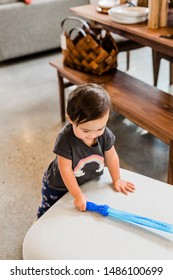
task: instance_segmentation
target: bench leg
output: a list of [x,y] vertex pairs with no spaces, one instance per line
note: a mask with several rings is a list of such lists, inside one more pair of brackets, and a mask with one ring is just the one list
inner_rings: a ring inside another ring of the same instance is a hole
[[59,91],[60,105],[61,121],[64,122],[65,120],[65,87],[64,83],[63,78],[59,72],[60,71],[57,71],[58,83],[59,87]]
[[169,155],[169,159],[168,174],[168,183],[173,185],[173,140],[171,140],[170,145]]

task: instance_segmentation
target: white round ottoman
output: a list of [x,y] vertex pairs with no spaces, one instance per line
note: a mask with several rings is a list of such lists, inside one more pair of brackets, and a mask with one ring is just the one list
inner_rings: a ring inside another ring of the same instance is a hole
[[[141,227],[114,219],[109,217],[105,217],[97,213],[87,211],[85,212],[79,212],[73,205],[73,197],[68,193],[53,206],[35,223],[30,228],[25,237],[23,244],[23,258],[26,260],[121,260],[125,259],[128,260],[136,259],[143,260],[173,259],[173,235],[164,232]],[[121,169],[121,177],[126,180],[133,182],[136,187],[136,191],[127,195],[117,192],[112,188],[111,179],[108,171],[106,167],[103,176],[98,180],[94,180],[82,186],[82,189],[86,196],[88,201],[92,201],[98,204],[106,204],[114,208],[143,216],[173,224],[173,205],[172,201],[173,193],[173,186],[126,170]]]

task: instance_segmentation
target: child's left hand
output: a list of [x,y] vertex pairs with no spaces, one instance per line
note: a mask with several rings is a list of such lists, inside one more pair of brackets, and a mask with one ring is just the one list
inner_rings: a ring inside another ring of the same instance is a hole
[[130,192],[134,192],[135,188],[134,184],[131,183],[123,180],[121,179],[117,179],[117,180],[113,182],[114,189],[118,192],[122,192],[127,195],[129,191]]

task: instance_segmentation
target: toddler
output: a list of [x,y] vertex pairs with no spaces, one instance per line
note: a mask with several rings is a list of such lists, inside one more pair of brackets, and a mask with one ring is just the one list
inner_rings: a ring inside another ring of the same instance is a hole
[[50,164],[43,177],[42,186],[42,202],[37,214],[39,219],[56,201],[58,201],[68,190],[73,197],[75,207],[81,211],[86,211],[86,199],[80,186],[86,182],[102,175],[104,170],[105,164],[108,168],[112,179],[114,190],[127,194],[136,190],[133,184],[120,178],[119,158],[114,147],[115,136],[113,134],[106,126],[108,120],[111,107],[110,97],[106,91],[102,86],[94,84],[87,84],[79,86],[70,93],[67,103],[67,114],[68,124],[64,126],[60,133],[58,134],[53,151],[56,155],[55,159]]

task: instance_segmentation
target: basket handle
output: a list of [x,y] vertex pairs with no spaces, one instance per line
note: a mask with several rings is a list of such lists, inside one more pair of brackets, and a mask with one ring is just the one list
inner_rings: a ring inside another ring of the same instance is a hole
[[84,38],[87,34],[86,33],[82,28],[78,27],[75,27],[70,30],[68,36],[69,34],[69,39],[71,36],[71,34],[74,33],[72,32],[76,30],[82,34]]
[[64,25],[67,20],[74,20],[80,22],[82,25],[83,26],[87,29],[85,30],[89,30],[87,31],[90,32],[90,25],[84,20],[78,17],[73,16],[69,16],[69,17],[63,19],[63,21],[61,23],[61,29],[62,27],[63,31],[66,31],[64,29]]

